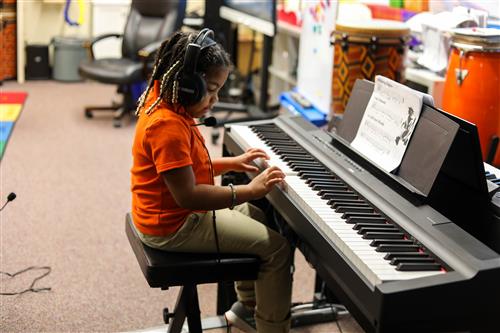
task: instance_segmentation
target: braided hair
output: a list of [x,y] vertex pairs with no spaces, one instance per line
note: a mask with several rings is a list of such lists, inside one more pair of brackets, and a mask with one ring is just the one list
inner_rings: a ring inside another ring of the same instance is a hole
[[[146,89],[139,99],[137,108],[135,113],[138,117],[153,86],[155,81],[160,81],[160,92],[158,97],[148,108],[145,113],[150,114],[162,99],[170,106],[173,107],[178,103],[178,80],[182,74],[183,68],[184,57],[189,43],[193,42],[198,33],[189,33],[178,31],[162,43],[157,53],[154,64],[153,70]],[[205,48],[201,51],[197,61],[196,72],[204,73],[213,68],[221,67],[230,69],[232,66],[229,54],[218,44]]]

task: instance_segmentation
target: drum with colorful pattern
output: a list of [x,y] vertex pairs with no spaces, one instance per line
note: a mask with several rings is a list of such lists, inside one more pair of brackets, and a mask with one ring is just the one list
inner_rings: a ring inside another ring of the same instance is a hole
[[332,34],[332,43],[335,47],[333,77],[332,83],[333,113],[343,113],[346,106],[356,79],[366,79],[374,82],[375,75],[381,75],[401,83],[404,77],[404,59],[409,38],[409,28],[403,22],[373,19],[365,22],[338,22]]

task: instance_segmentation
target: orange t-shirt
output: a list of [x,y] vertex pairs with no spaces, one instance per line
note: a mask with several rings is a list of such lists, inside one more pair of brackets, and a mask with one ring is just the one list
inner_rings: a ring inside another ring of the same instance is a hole
[[196,127],[192,126],[196,122],[182,109],[175,111],[169,110],[164,102],[159,103],[148,116],[144,113],[157,97],[159,92],[159,84],[155,81],[155,86],[151,91],[138,119],[132,151],[133,157],[133,166],[131,170],[132,214],[135,225],[139,231],[145,234],[159,236],[166,236],[178,230],[192,210],[181,208],[175,201],[163,179],[161,173],[170,170],[191,165],[194,173],[197,184],[212,184],[207,153],[204,147],[204,139]]

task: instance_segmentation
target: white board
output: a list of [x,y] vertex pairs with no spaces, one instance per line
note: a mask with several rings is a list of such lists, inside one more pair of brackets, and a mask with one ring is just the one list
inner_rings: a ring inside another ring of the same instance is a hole
[[315,1],[306,1],[303,9],[303,19],[300,40],[297,76],[297,91],[308,100],[320,111],[326,114],[330,114],[331,102],[334,47],[330,45],[330,35],[334,28],[338,2],[332,1],[317,0]]

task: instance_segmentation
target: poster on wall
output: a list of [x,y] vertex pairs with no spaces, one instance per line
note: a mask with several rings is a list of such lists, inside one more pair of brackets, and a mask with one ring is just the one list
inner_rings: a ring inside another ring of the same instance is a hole
[[329,114],[331,102],[331,91],[333,64],[333,56],[334,48],[330,44],[330,35],[334,28],[336,14],[338,1],[317,0],[304,2],[303,13],[303,20],[300,38],[299,55],[297,75],[297,90],[319,110],[325,114]]

